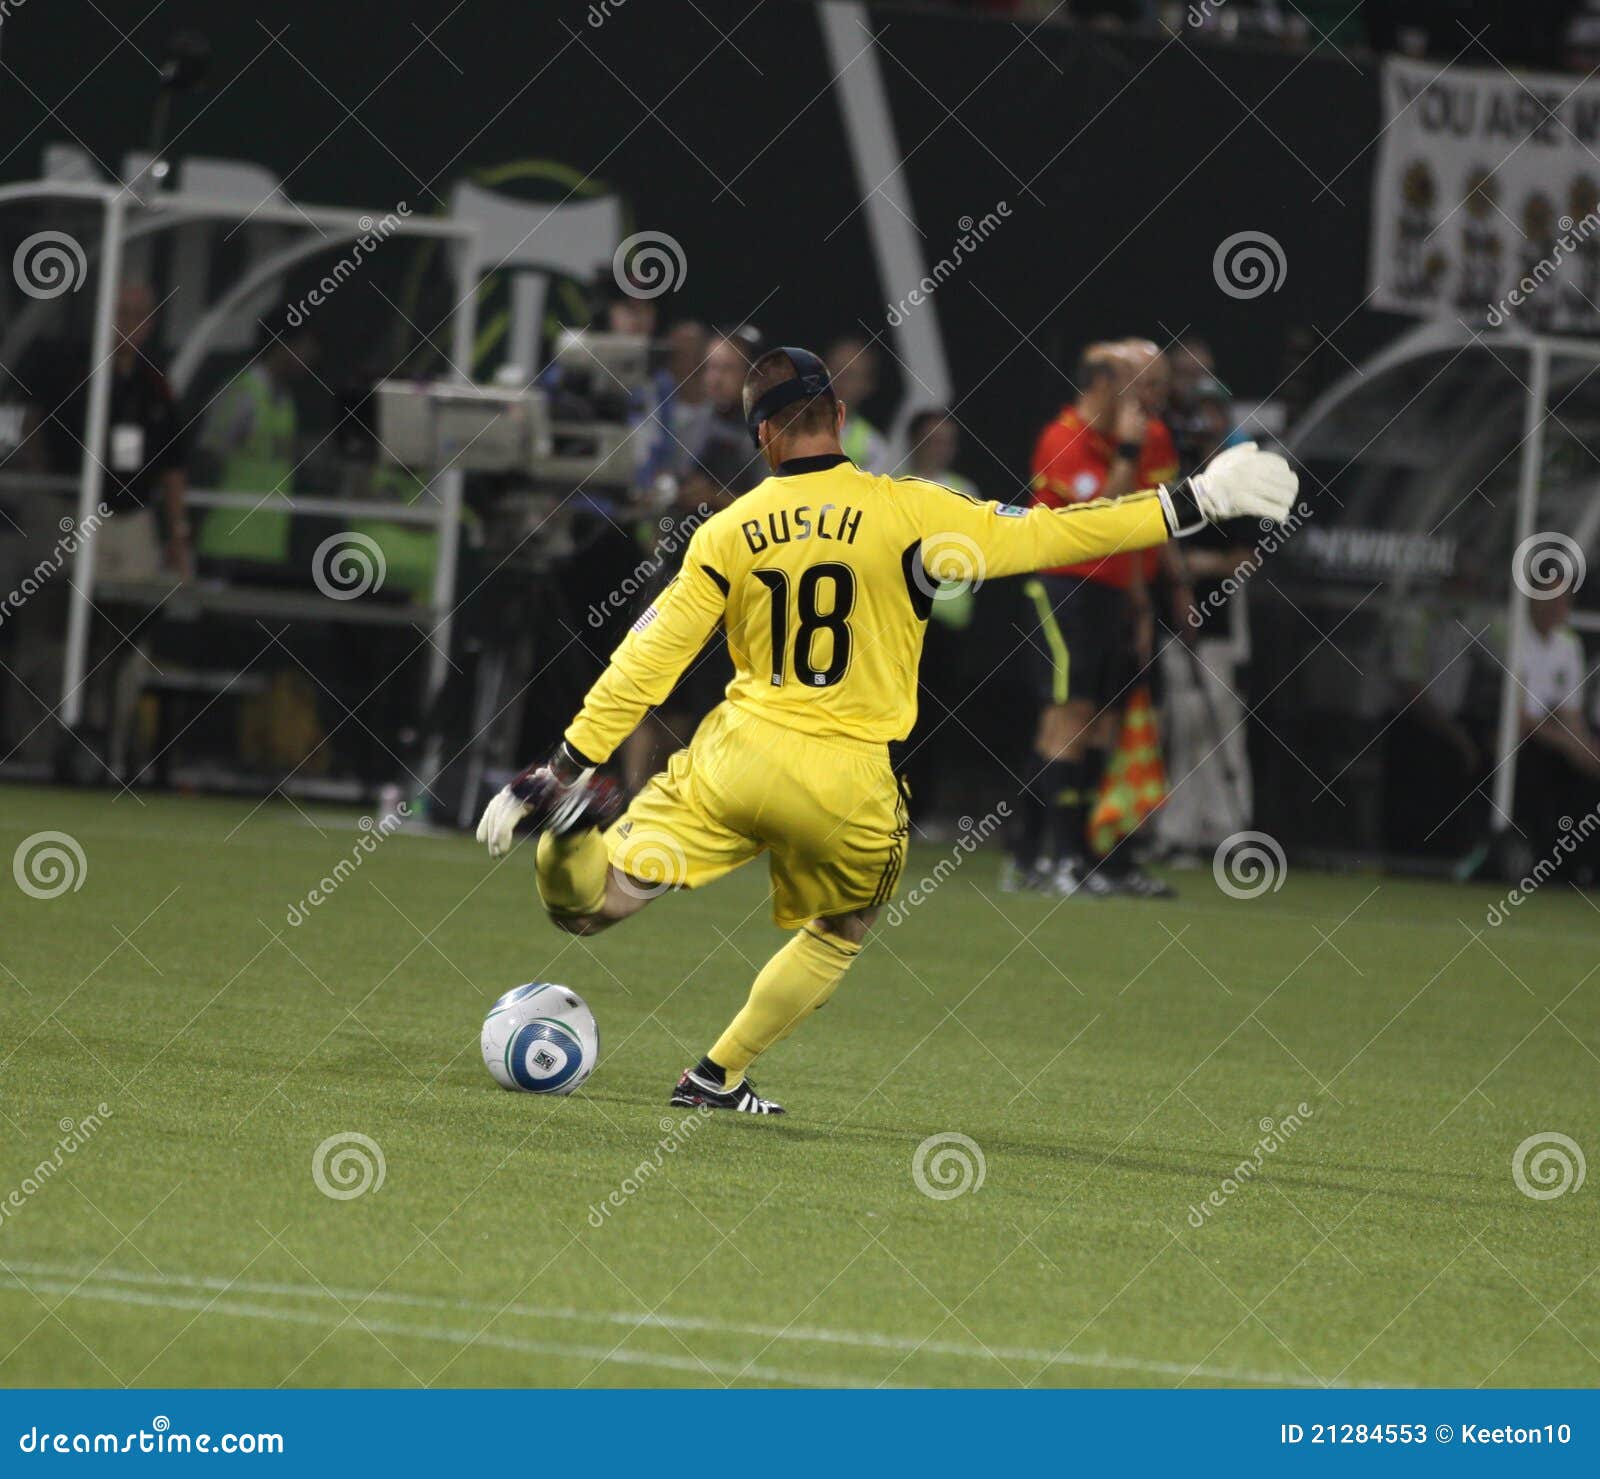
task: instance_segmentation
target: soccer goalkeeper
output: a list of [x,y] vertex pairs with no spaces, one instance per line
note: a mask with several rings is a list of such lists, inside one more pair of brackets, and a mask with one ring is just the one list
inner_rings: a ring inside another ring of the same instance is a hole
[[[681,1075],[669,1103],[775,1115],[782,1107],[757,1093],[747,1074],[755,1059],[829,999],[857,956],[878,908],[893,896],[906,849],[907,814],[896,751],[915,719],[918,662],[932,602],[942,583],[1014,575],[1154,545],[1231,517],[1286,518],[1299,484],[1283,458],[1248,445],[1227,450],[1193,478],[1126,496],[1062,507],[1002,507],[920,479],[870,475],[840,450],[846,413],[819,358],[800,348],[765,352],[750,369],[742,393],[747,426],[773,475],[695,530],[680,573],[622,641],[550,759],[526,771],[489,801],[476,834],[496,859],[507,853],[519,822],[538,829],[537,878],[543,904],[558,927],[591,934],[629,917],[668,888],[701,886],[767,852],[776,924],[795,933],[758,973],[743,1007],[701,1060]],[[617,789],[595,773],[652,706],[662,701],[720,624],[736,669],[723,701],[617,819]]]

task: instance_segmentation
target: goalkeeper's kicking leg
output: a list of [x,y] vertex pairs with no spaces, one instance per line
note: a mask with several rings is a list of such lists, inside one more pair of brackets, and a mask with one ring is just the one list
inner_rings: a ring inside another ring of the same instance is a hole
[[619,812],[622,798],[614,782],[574,763],[566,767],[560,750],[550,763],[527,769],[491,800],[478,826],[477,837],[497,859],[509,852],[516,828],[525,821],[539,833],[536,874],[542,903],[556,926],[575,934],[594,934],[640,910],[656,891],[630,880],[609,864],[601,831]]
[[[495,858],[509,851],[517,825],[525,820],[538,830],[537,877],[541,901],[557,926],[577,935],[595,934],[639,911],[661,888],[629,876],[610,863],[601,830],[617,815],[621,801],[614,784],[574,765],[565,771],[559,752],[551,764],[529,769],[490,802],[477,833]],[[782,1114],[781,1106],[757,1094],[746,1073],[752,1061],[830,999],[859,952],[877,909],[865,907],[808,919],[759,971],[744,1006],[704,1057],[681,1076],[669,1102],[679,1106],[719,1108],[755,1114]]]

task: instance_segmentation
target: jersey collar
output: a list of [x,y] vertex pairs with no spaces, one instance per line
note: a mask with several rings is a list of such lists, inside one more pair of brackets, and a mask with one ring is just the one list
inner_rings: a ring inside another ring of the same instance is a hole
[[851,463],[851,459],[842,453],[836,453],[790,458],[780,463],[776,472],[776,476],[783,477],[807,474],[827,470],[843,464]]

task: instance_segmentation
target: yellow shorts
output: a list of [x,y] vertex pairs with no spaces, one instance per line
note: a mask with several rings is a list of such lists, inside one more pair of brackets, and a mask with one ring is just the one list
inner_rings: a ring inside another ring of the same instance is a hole
[[775,922],[782,928],[796,928],[810,920],[889,902],[904,860],[908,828],[905,790],[893,773],[885,744],[807,736],[725,703],[706,716],[688,747],[676,753],[604,835],[609,862],[648,888],[698,887],[768,851]]

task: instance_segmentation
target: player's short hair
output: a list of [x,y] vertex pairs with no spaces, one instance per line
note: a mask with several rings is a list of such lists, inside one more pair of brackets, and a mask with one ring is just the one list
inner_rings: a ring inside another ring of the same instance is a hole
[[[771,413],[764,419],[777,433],[787,435],[800,433],[829,431],[834,428],[837,400],[829,388],[825,393],[802,400]],[[795,366],[785,349],[768,350],[756,359],[747,374],[743,389],[743,406],[747,417],[763,395],[777,385],[796,378]]]

